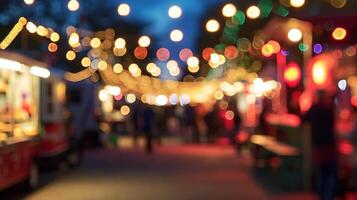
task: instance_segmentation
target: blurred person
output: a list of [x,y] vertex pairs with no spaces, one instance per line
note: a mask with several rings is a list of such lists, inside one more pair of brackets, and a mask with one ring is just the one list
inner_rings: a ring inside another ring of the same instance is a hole
[[154,123],[154,119],[155,115],[154,111],[149,107],[148,106],[144,108],[143,115],[143,130],[145,134],[146,138],[146,151],[148,154],[152,154],[153,150],[153,146],[152,142],[153,138],[153,132],[154,126],[153,128]]
[[318,195],[321,200],[331,200],[335,198],[337,190],[337,159],[338,155],[334,129],[334,125],[333,98],[324,91],[321,90],[317,92],[316,98],[314,103],[310,109],[304,117],[304,120],[306,120],[310,123],[311,127],[312,156],[314,162],[315,174],[316,191]]

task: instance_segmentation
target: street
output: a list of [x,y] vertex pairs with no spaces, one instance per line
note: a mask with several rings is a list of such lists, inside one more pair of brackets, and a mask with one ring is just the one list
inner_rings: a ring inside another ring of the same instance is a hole
[[49,172],[42,175],[41,179],[42,183],[40,188],[32,192],[27,193],[17,186],[9,189],[2,194],[2,199],[55,200],[72,199],[76,200],[115,199],[151,199],[155,200],[182,199],[192,200],[197,199],[260,199],[312,199],[310,194],[271,194],[267,191],[253,178],[249,172],[250,161],[248,156],[238,156],[236,152],[228,146],[204,145],[194,145],[176,146],[172,145],[156,148],[154,155],[147,155],[141,150],[96,149],[87,151],[82,165],[76,169],[69,169],[58,172]]

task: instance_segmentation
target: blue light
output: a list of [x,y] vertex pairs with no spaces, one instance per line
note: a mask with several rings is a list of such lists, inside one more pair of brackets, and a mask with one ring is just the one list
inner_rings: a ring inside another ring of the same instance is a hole
[[315,54],[320,54],[321,53],[323,48],[321,44],[316,44],[313,46],[313,50]]

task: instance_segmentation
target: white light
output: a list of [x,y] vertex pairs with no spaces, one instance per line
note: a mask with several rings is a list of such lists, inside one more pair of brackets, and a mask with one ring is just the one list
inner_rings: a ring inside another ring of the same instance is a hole
[[117,10],[119,15],[122,16],[126,16],[130,14],[130,10],[131,10],[129,5],[124,3],[119,5]]
[[302,32],[298,29],[297,28],[293,28],[289,30],[288,35],[289,40],[293,42],[297,42],[301,40],[302,36]]
[[5,59],[4,58],[0,58],[0,68],[5,69],[7,69],[17,71],[22,71],[22,64],[16,61]]
[[168,102],[168,98],[164,95],[158,95],[155,99],[156,105],[161,106],[166,105]]
[[138,41],[138,45],[142,47],[148,47],[150,45],[151,41],[149,37],[144,35],[145,36],[141,36]]
[[300,7],[304,5],[305,1],[306,0],[290,0],[290,4],[294,7]]
[[121,89],[117,86],[109,86],[109,85],[105,87],[105,90],[110,94],[114,96],[120,95],[121,91]]
[[169,100],[170,104],[175,105],[178,103],[178,98],[177,94],[172,94],[171,96],[170,94]]
[[44,78],[48,78],[50,75],[50,71],[48,69],[37,66],[32,66],[30,69],[30,73],[36,76],[38,76]]
[[237,9],[234,4],[230,3],[227,4],[223,7],[222,12],[223,16],[228,17],[233,17],[237,11]]
[[345,80],[341,80],[338,82],[338,86],[340,90],[344,91],[346,89],[347,85],[347,81]]
[[209,19],[211,20],[207,21],[206,26],[206,30],[209,32],[217,32],[219,30],[220,26],[219,22],[218,21],[214,19]]
[[34,2],[34,0],[24,0],[24,3],[28,5],[32,5]]
[[179,100],[181,105],[186,105],[190,103],[190,99],[189,95],[185,94],[184,94],[180,96]]
[[107,91],[103,89],[102,91],[101,89],[98,95],[99,100],[103,102],[108,100],[109,98]]
[[70,0],[67,5],[67,6],[70,11],[74,11],[78,10],[80,6],[78,1],[76,0]]
[[168,11],[168,13],[169,17],[175,19],[180,17],[182,13],[182,11],[180,7],[176,5],[172,6],[171,6]]
[[182,40],[183,39],[183,35],[182,31],[181,31],[177,29],[173,30],[170,34],[170,39],[175,42],[178,42]]

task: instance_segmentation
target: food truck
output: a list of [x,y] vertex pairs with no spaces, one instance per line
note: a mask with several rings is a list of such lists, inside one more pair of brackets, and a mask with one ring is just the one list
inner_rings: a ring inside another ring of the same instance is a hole
[[4,51],[0,51],[0,190],[4,189],[22,181],[27,180],[28,185],[32,188],[37,186],[39,178],[39,168],[44,163],[53,163],[59,159],[67,161],[73,165],[78,164],[79,158],[76,149],[72,148],[68,117],[69,113],[65,109],[65,97],[66,89],[65,82],[60,78],[46,69],[46,64],[37,61],[21,55]]

